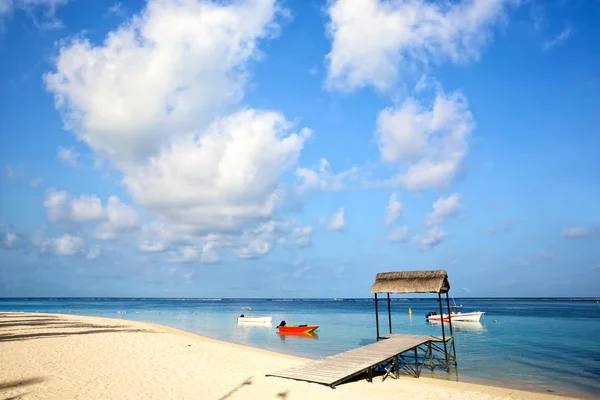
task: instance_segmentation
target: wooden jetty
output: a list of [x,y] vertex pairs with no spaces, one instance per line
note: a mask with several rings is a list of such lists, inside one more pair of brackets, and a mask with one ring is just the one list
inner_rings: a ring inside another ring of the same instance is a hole
[[[392,333],[391,299],[389,294],[426,293],[436,293],[438,298],[440,315],[443,315],[443,303],[441,295],[445,293],[447,313],[450,316],[450,307],[448,297],[450,286],[446,270],[436,270],[432,271],[407,271],[378,273],[375,281],[371,288],[371,293],[374,294],[376,333],[376,343],[354,349],[268,375],[323,384],[333,387],[366,372],[371,382],[374,371],[383,369],[384,379],[393,372],[397,379],[402,372],[419,378],[423,366],[430,369],[445,368],[449,373],[451,366],[457,367],[455,344],[453,338],[452,320],[448,319],[449,335],[446,335],[444,322],[441,323],[441,337]],[[380,335],[378,292],[387,294],[389,334]]]
[[[368,380],[372,381],[373,371],[383,368],[384,379],[393,372],[397,379],[402,371],[418,378],[423,366],[433,368],[440,366],[439,361],[444,359],[435,356],[436,351],[443,350],[435,343],[442,343],[443,339],[437,336],[392,334],[380,337],[381,341],[330,356],[323,359],[299,365],[267,376],[278,377],[311,382],[327,385],[332,388],[357,376],[364,373],[368,373]],[[452,341],[451,336],[446,341]]]

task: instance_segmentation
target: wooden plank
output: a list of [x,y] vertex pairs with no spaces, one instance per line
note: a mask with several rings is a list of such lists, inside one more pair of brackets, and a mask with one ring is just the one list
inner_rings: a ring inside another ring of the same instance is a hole
[[326,384],[333,386],[361,373],[388,360],[392,360],[397,356],[429,342],[442,342],[442,338],[433,336],[417,335],[405,335],[394,334],[385,336],[385,340],[333,355],[320,360],[311,362],[269,375],[273,376]]

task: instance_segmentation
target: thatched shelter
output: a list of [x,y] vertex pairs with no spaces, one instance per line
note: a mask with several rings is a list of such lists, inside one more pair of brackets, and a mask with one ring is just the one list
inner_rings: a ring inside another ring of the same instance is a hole
[[447,293],[450,289],[447,272],[444,270],[433,270],[429,271],[410,271],[394,272],[378,273],[375,282],[372,286],[371,293],[394,293],[398,294],[415,293]]
[[[440,315],[442,316],[441,325],[446,367],[450,366],[450,359],[446,343],[446,339],[442,301],[441,295],[445,293],[446,301],[447,315],[451,315],[448,294],[450,286],[446,270],[425,270],[423,271],[406,271],[378,273],[375,281],[371,288],[371,292],[375,297],[376,327],[377,341],[385,337],[379,335],[379,322],[378,293],[387,293],[389,332],[392,335],[392,324],[390,298],[390,293],[398,294],[419,293],[437,293],[438,297]],[[453,353],[453,358],[452,363],[456,364],[456,355],[451,318],[448,318],[451,342],[451,350]]]

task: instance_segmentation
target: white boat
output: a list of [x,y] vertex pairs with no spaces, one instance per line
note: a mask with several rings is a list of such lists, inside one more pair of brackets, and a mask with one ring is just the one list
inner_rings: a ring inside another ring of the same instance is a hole
[[271,323],[272,319],[272,317],[268,316],[241,316],[237,318],[239,324],[240,323]]
[[[443,314],[443,321],[448,322],[450,318],[452,321],[471,322],[479,322],[481,317],[485,312],[478,311],[474,312],[463,313],[459,312],[451,312],[449,319],[447,314]],[[428,321],[435,321],[439,322],[441,320],[441,316],[438,314],[429,313],[426,317]]]
[[[264,324],[271,323],[273,317],[269,316],[247,316],[243,314],[241,314],[237,319],[239,324],[240,323],[247,323]],[[243,307],[242,310],[251,310],[251,308],[249,307]]]

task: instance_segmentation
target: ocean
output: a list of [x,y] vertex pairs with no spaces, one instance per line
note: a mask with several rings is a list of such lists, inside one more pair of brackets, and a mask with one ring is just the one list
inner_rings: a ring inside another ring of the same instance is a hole
[[[464,306],[463,311],[486,311],[481,323],[454,323],[458,369],[450,374],[436,371],[435,378],[479,383],[588,398],[597,398],[600,394],[600,306],[595,299],[456,299],[456,303]],[[319,358],[375,342],[375,316],[373,299],[146,299],[83,298],[35,299],[0,299],[0,311],[39,312],[97,316],[158,323],[216,339],[309,358]],[[424,316],[431,311],[440,311],[436,299],[404,299],[394,298],[391,302],[393,333],[441,335],[440,325],[427,322]],[[315,338],[279,336],[275,328],[282,319],[289,324],[320,325]],[[238,325],[236,317],[243,313],[247,315],[268,315],[273,317],[272,326]],[[388,332],[387,317],[387,302],[380,303],[380,328],[382,333]]]

